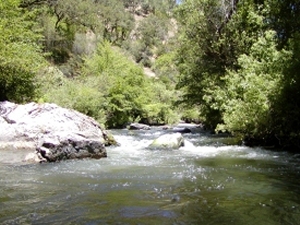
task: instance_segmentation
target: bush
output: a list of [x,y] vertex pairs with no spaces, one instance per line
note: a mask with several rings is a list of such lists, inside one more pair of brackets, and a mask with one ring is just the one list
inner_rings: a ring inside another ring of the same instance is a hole
[[283,51],[277,51],[274,39],[274,32],[268,30],[263,37],[260,37],[250,50],[250,55],[241,55],[238,60],[241,69],[237,71],[229,71],[225,77],[226,89],[216,91],[216,98],[222,109],[224,124],[218,125],[217,130],[227,130],[233,133],[237,133],[247,137],[256,137],[265,136],[271,132],[270,121],[271,104],[277,97],[280,92],[281,83],[283,79],[283,71],[286,66],[286,62],[290,57],[290,52]]
[[45,65],[45,61],[41,52],[41,47],[37,44],[41,37],[39,33],[34,30],[35,23],[31,21],[30,13],[19,8],[20,1],[10,0],[2,1],[0,5],[0,53],[0,100],[7,100],[21,103],[34,100],[37,94],[36,90],[35,75],[40,68]]
[[143,113],[142,115],[143,121],[146,121],[150,123],[159,124],[174,124],[180,120],[180,113],[177,112],[176,107],[174,107],[174,103],[177,97],[175,90],[167,88],[167,85],[160,80],[156,78],[150,80],[151,81],[147,87],[147,91],[149,100],[143,107]]
[[51,67],[38,77],[41,85],[42,97],[41,101],[52,102],[67,108],[72,108],[93,117],[110,128],[118,128],[123,127],[129,122],[140,120],[162,124],[169,123],[176,123],[179,119],[179,114],[172,109],[172,105],[176,97],[173,90],[168,90],[165,84],[156,79],[151,79],[145,76],[142,68],[127,58],[122,54],[118,48],[113,47],[107,42],[102,42],[98,47],[96,52],[90,57],[85,59],[84,65],[82,69],[82,76],[73,78],[68,78],[59,70]]
[[48,70],[38,76],[38,80],[40,84],[41,90],[41,95],[40,102],[48,102],[57,104],[63,107],[74,109],[78,111],[94,118],[103,125],[105,122],[105,116],[103,108],[104,100],[101,92],[99,92],[98,87],[99,80],[94,77],[88,77],[84,79],[76,78],[78,79],[69,79],[64,76],[61,71],[51,66]]
[[149,101],[148,95],[146,88],[149,81],[145,76],[142,69],[124,56],[118,48],[113,48],[108,42],[99,43],[98,49],[92,57],[86,59],[85,65],[83,69],[83,72],[86,77],[93,76],[99,81],[97,87],[104,97],[104,108],[106,115],[106,124],[110,127],[123,127],[128,121],[133,121],[141,114],[143,105]]
[[37,95],[36,91],[37,87],[34,80],[35,74],[27,70],[20,68],[12,66],[4,66],[0,64],[0,101],[8,100],[11,101],[21,103],[33,100]]

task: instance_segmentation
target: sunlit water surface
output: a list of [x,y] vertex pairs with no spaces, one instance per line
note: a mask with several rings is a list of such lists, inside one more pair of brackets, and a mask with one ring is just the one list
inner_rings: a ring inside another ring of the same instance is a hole
[[184,135],[187,144],[179,150],[167,151],[146,149],[152,140],[165,132],[157,128],[150,131],[138,131],[116,130],[112,131],[116,139],[121,143],[120,147],[107,148],[108,158],[97,160],[90,159],[65,161],[58,163],[33,165],[15,164],[0,164],[0,224],[84,224],[88,225],[105,224],[207,224],[226,225],[230,224],[251,225],[300,224],[300,155],[241,146],[227,145],[229,139],[213,136],[203,132]]

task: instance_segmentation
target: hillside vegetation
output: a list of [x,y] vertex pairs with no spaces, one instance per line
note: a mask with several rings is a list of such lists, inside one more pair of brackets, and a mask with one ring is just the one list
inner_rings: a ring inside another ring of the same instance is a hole
[[155,124],[171,124],[183,119],[190,121],[200,121],[207,127],[219,132],[227,132],[237,136],[249,144],[261,144],[296,148],[300,148],[300,92],[299,78],[300,30],[300,3],[294,0],[279,1],[271,0],[267,1],[253,0],[241,1],[235,0],[92,0],[8,0],[0,2],[0,100],[8,100],[21,103],[30,101],[53,102],[65,107],[73,108],[95,118],[107,127],[121,127],[133,121]]

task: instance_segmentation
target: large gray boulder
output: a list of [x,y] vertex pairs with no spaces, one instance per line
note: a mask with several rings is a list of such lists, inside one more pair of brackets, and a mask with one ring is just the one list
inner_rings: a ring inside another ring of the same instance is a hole
[[31,151],[26,160],[54,162],[67,159],[84,158],[90,157],[99,159],[107,156],[105,146],[116,144],[113,138],[93,119],[76,111],[60,107],[54,104],[47,103],[43,104],[32,103],[20,105],[6,101],[0,103],[0,155],[3,150],[15,152],[22,150]]
[[162,135],[153,141],[149,146],[150,149],[165,149],[169,150],[174,149],[178,149],[183,146],[184,146],[184,139],[181,133],[168,133],[170,134],[166,134]]

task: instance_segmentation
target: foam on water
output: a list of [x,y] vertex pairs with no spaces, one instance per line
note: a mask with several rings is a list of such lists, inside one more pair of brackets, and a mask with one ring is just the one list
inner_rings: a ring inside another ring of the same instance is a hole
[[285,152],[270,151],[260,148],[253,148],[235,145],[224,145],[218,138],[195,133],[183,135],[185,139],[185,146],[177,150],[149,150],[147,146],[165,131],[158,130],[148,131],[130,131],[123,130],[112,132],[120,146],[107,148],[108,158],[97,159],[71,160],[57,163],[34,165],[0,165],[0,202],[2,209],[0,213],[0,223],[5,224],[221,224],[297,224],[300,213],[299,181],[300,177],[300,155],[291,155]]
[[[185,145],[178,150],[173,151],[178,154],[183,156],[185,155],[199,157],[228,157],[235,158],[258,159],[266,159],[275,160],[280,158],[280,153],[263,149],[258,147],[254,148],[249,147],[245,146],[233,145],[227,145],[215,146],[209,145],[201,146],[194,144],[195,136],[184,136],[185,140]],[[158,153],[148,149],[147,148],[153,140],[161,134],[161,132],[149,133],[144,133],[138,137],[136,136],[116,135],[116,139],[122,144],[118,147],[111,147],[108,151],[112,153],[116,153],[122,155],[127,155],[129,158],[137,156],[142,157],[147,157],[153,153],[154,155]]]

